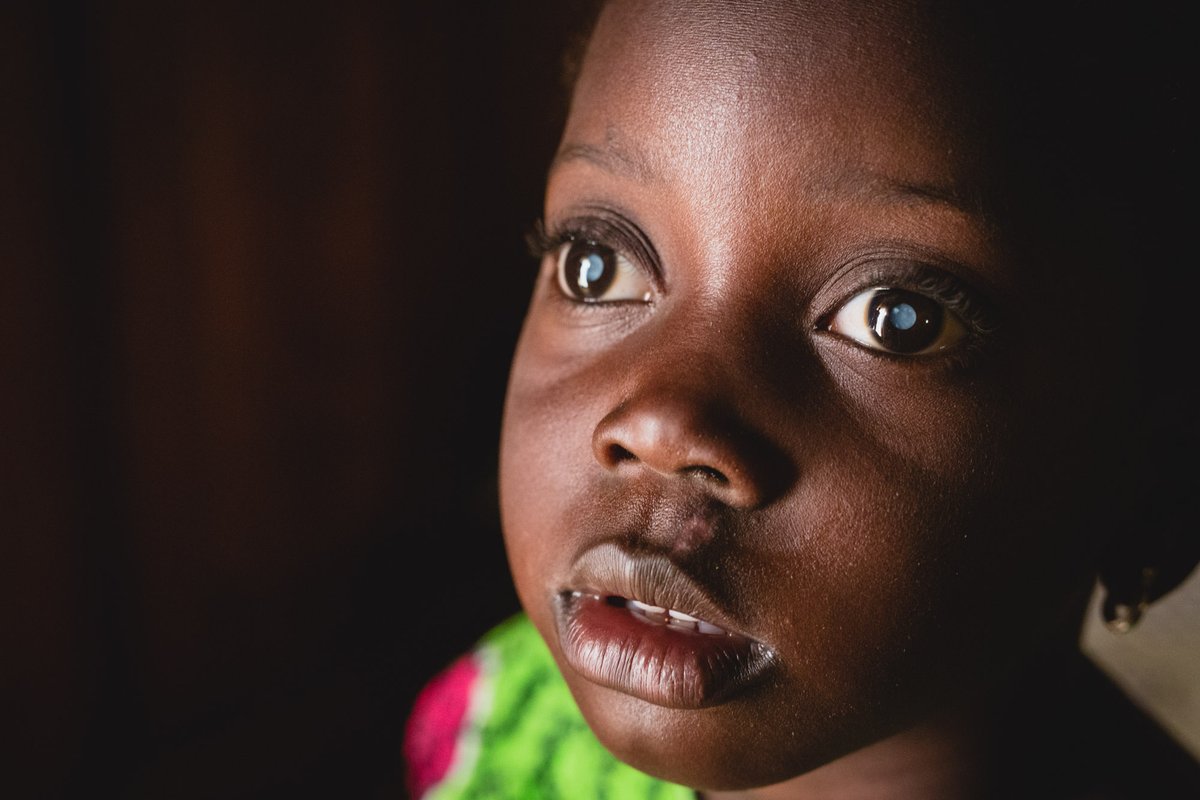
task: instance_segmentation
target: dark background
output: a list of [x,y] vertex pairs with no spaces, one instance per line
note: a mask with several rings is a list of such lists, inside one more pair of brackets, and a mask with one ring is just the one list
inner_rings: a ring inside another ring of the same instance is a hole
[[415,13],[396,2],[224,3],[17,3],[0,9],[0,166],[2,225],[0,449],[0,679],[7,744],[0,747],[0,794],[10,797],[403,797],[400,752],[405,716],[421,683],[516,607],[498,529],[494,482],[497,438],[507,364],[535,271],[522,239],[539,212],[543,175],[556,141],[562,106],[559,78],[565,31],[579,13],[572,3],[444,4]]

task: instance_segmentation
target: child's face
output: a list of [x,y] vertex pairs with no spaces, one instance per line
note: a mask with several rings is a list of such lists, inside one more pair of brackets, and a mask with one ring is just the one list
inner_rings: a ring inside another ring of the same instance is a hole
[[[1084,366],[1066,352],[1075,321],[1055,298],[1045,263],[1012,254],[1003,217],[983,215],[998,204],[994,156],[978,134],[988,119],[932,34],[903,14],[850,2],[848,11],[772,10],[618,2],[607,8],[591,41],[546,195],[545,220],[550,242],[513,365],[503,431],[501,494],[506,541],[519,597],[554,654],[589,723],[614,753],[650,773],[701,787],[751,786],[782,780],[880,739],[976,692],[1051,633],[1072,630],[1092,578],[1079,558],[1081,522],[1094,513],[1075,501],[1090,476],[1079,441],[1095,404],[1072,402]],[[637,604],[670,608],[704,622],[681,619]]]

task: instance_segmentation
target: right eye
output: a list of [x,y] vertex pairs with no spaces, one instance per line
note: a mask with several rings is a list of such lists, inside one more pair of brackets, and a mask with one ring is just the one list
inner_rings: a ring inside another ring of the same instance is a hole
[[557,278],[560,289],[570,298],[585,303],[593,303],[627,301],[648,302],[651,296],[651,285],[643,273],[627,258],[608,246],[593,241],[575,240],[563,243],[556,256],[557,264]]

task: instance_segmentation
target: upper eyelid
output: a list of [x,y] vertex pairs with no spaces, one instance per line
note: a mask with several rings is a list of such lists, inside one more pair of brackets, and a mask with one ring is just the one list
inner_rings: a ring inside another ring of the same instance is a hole
[[857,288],[843,295],[834,308],[822,317],[824,319],[835,313],[840,306],[863,291],[881,287],[902,289],[922,294],[939,302],[955,313],[964,324],[976,335],[990,334],[1000,327],[1000,312],[996,303],[987,293],[947,269],[932,264],[897,258],[889,263],[873,265],[867,273],[856,281]]
[[548,227],[540,222],[541,240],[541,256],[545,256],[563,244],[580,239],[591,241],[610,247],[645,272],[655,289],[661,290],[665,282],[658,254],[653,244],[641,229],[624,215],[609,209],[596,209],[566,217]]

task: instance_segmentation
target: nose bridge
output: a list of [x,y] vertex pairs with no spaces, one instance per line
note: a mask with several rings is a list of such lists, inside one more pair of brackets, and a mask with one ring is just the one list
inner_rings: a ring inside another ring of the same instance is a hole
[[699,481],[718,499],[735,507],[752,508],[767,504],[790,479],[789,459],[781,447],[769,440],[749,411],[762,406],[745,395],[761,383],[748,373],[756,359],[743,357],[752,337],[738,332],[729,319],[697,307],[663,322],[663,327],[647,339],[651,342],[631,359],[612,406],[595,427],[592,446],[598,463],[612,472],[640,473],[648,470],[664,480]]

